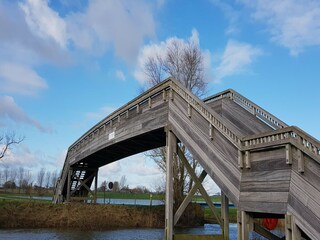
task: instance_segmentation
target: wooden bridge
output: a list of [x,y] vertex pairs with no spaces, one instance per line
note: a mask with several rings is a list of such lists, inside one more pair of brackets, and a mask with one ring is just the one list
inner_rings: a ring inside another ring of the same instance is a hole
[[[89,189],[93,183],[97,190],[97,174],[100,167],[134,154],[159,147],[167,146],[166,224],[165,239],[181,239],[181,236],[174,234],[174,226],[198,188],[210,207],[214,212],[214,207],[201,183],[207,173],[222,190],[222,215],[215,215],[223,230],[223,236],[206,236],[206,239],[229,239],[228,204],[230,200],[238,209],[238,239],[248,239],[252,230],[270,239],[279,239],[259,224],[256,218],[273,218],[284,219],[285,224],[284,228],[286,239],[320,239],[320,142],[298,128],[286,124],[268,112],[233,90],[227,90],[201,101],[173,79],[169,78],[131,101],[98,123],[69,147],[62,173],[57,185],[54,197],[54,203],[76,200],[86,200],[90,194],[95,196],[96,190]],[[175,214],[173,212],[173,183],[172,162],[177,156],[182,160],[196,184]],[[179,148],[179,142],[183,143],[200,163],[204,170],[198,178]]]

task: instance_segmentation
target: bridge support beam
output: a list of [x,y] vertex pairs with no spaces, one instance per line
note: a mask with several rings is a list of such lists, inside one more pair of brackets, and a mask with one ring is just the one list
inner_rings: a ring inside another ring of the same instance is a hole
[[68,175],[67,189],[67,193],[66,200],[68,202],[70,202],[71,190],[71,180],[73,172],[73,169],[71,168],[69,168]]
[[221,216],[223,223],[223,231],[224,239],[227,240],[229,239],[229,200],[227,196],[221,190]]
[[173,164],[174,160],[177,156],[177,138],[169,128],[167,128],[167,142],[166,146],[167,150],[166,163],[166,192],[165,213],[165,240],[172,240],[173,238],[173,229],[174,225],[173,218]]
[[285,219],[285,235],[286,239],[291,240],[296,240],[301,239],[301,231],[297,225],[296,225],[294,216],[293,216],[290,214],[286,214]]
[[253,217],[250,216],[247,212],[238,210],[237,213],[238,231],[238,240],[248,240],[249,238],[250,231],[253,231]]

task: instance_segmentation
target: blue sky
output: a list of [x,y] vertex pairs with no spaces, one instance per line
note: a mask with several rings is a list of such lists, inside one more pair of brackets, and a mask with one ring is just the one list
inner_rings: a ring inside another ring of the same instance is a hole
[[[174,38],[183,42],[191,39],[198,43],[205,57],[206,73],[209,88],[208,96],[231,87],[288,124],[298,126],[316,138],[320,139],[319,114],[320,38],[320,0],[271,0],[267,1],[233,0],[204,0],[194,1],[172,0],[107,0],[53,0],[0,0],[0,126],[2,132],[14,130],[18,134],[25,135],[26,139],[22,144],[11,150],[1,164],[17,167],[21,165],[35,171],[43,167],[49,170],[61,168],[63,163],[67,148],[88,129],[104,117],[139,94],[145,83],[141,68],[148,56],[162,49]],[[100,180],[119,180],[122,175],[126,175],[130,186],[144,185],[151,188],[155,187],[161,176],[155,165],[141,154],[103,168],[100,172]]]

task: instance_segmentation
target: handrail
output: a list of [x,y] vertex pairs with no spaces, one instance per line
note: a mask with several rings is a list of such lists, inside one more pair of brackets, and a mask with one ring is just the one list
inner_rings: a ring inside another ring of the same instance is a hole
[[277,142],[289,142],[293,144],[302,151],[309,156],[319,163],[320,163],[320,142],[299,128],[294,126],[292,126],[269,132],[246,137],[242,139],[243,150],[251,150],[265,146],[273,146]]
[[98,129],[101,129],[104,125],[108,125],[114,119],[125,114],[126,114],[127,111],[132,109],[145,102],[150,98],[152,98],[159,95],[160,94],[170,86],[171,79],[169,78],[168,78],[159,84],[143,93],[115,111],[99,122],[90,129],[85,133],[69,147],[68,151],[79,145],[81,142],[88,138],[91,134],[95,133]]
[[177,81],[172,81],[172,86],[171,84],[172,89],[188,102],[188,104],[198,111],[206,120],[222,134],[234,145],[239,148],[240,146],[241,148],[241,141],[240,137],[227,127],[223,122],[224,122],[222,118],[217,114],[209,107],[205,104],[198,98],[184,87]]
[[202,101],[206,102],[210,102],[218,100],[226,97],[229,98],[255,116],[269,125],[274,129],[276,129],[288,127],[288,125],[267,111],[251,101],[234,90],[233,89],[229,89],[227,90],[207,98]]

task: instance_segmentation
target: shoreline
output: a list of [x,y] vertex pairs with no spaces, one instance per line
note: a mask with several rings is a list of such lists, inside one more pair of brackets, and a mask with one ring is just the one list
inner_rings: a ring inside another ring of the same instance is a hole
[[[64,204],[54,204],[46,202],[41,202],[5,201],[0,203],[0,229],[29,229],[46,228],[69,229],[94,230],[108,230],[124,228],[164,228],[165,222],[165,215],[164,206],[142,206],[89,204],[78,203]],[[194,204],[189,207],[188,211],[184,214],[180,223],[181,226],[198,226],[204,223],[204,216],[203,211],[199,205]]]

